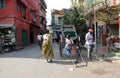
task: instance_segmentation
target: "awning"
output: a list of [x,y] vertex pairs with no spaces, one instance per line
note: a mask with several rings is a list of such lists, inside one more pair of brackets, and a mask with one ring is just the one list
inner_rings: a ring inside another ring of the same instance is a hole
[[107,24],[106,23],[100,20],[97,20],[98,24],[98,26],[102,26]]
[[14,24],[0,24],[0,28],[10,28],[14,26]]
[[[106,24],[106,23],[100,20],[96,20],[95,22],[99,23],[98,24],[98,26],[102,26]],[[93,21],[90,23],[94,23],[94,20]]]

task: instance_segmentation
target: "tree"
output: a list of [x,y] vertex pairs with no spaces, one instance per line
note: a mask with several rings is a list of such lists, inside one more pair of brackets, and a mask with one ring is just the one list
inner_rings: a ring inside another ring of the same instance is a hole
[[[101,20],[105,22],[107,23],[105,24],[109,24],[110,22],[111,21],[115,18],[112,18],[113,15],[117,15],[117,13],[118,13],[120,8],[118,7],[114,7],[114,9],[111,5],[111,0],[105,0],[101,2],[103,3],[101,4],[103,4],[101,8],[103,9],[98,10],[96,14],[97,15],[97,19]],[[104,17],[104,18],[103,19],[103,17]]]
[[80,30],[82,30],[86,29],[86,20],[82,13],[77,9],[79,8],[74,7],[72,8],[71,8],[70,12],[64,15],[63,18],[63,24],[71,24],[75,25],[77,32],[78,34]]

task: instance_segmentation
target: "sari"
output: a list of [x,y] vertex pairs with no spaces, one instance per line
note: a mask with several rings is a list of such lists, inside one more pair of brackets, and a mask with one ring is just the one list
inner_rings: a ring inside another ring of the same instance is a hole
[[42,54],[45,59],[50,59],[54,58],[54,55],[51,41],[51,34],[44,34],[43,37],[43,43],[42,50]]

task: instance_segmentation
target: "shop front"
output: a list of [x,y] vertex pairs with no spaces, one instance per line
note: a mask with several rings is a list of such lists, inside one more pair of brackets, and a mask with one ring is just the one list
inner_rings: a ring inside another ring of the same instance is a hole
[[1,51],[2,53],[8,51],[15,50],[16,41],[15,37],[15,33],[14,24],[0,24],[0,39],[1,43],[0,41],[1,45],[0,43]]

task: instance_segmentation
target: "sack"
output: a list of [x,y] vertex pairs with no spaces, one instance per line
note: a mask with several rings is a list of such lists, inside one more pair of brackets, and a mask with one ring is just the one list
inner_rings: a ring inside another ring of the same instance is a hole
[[75,52],[75,47],[73,45],[72,48],[71,52]]

